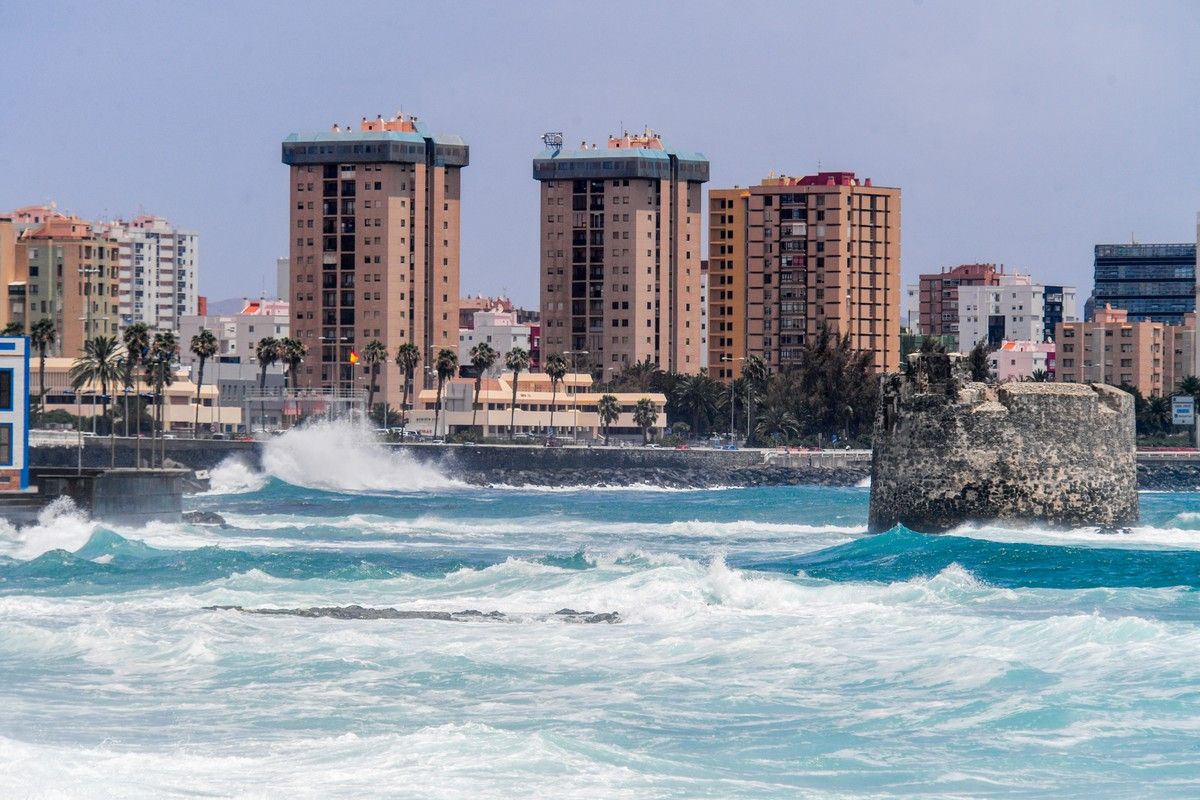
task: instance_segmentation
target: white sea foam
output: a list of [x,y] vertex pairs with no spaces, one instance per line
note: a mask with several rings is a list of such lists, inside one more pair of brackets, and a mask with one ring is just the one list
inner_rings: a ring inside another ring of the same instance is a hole
[[0,554],[18,559],[28,560],[55,549],[74,551],[82,547],[89,539],[97,527],[87,516],[76,507],[69,497],[61,496],[40,511],[36,523],[22,527],[17,527],[6,521],[0,521]]
[[376,442],[372,430],[343,421],[324,422],[293,429],[267,442],[262,457],[265,472],[293,485],[324,490],[347,492],[397,491],[427,491],[463,486],[431,465],[419,462],[407,453],[387,449]]
[[1019,528],[994,525],[969,524],[955,528],[948,535],[996,542],[1047,545],[1126,549],[1153,549],[1200,550],[1200,531],[1183,528],[1163,528],[1148,526],[1138,526],[1121,531],[1108,531],[1093,527],[1066,529],[1055,529],[1031,525]]
[[255,470],[241,458],[236,456],[232,456],[227,458],[210,472],[210,489],[200,494],[205,495],[214,495],[237,494],[259,491],[266,485],[267,476]]

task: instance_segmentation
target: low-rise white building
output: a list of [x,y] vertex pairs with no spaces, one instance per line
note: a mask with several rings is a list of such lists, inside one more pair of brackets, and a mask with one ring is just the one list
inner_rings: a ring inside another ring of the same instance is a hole
[[[227,363],[256,364],[255,349],[259,340],[265,337],[283,338],[289,336],[289,305],[286,301],[268,300],[245,300],[243,308],[238,314],[222,315],[191,315],[183,317],[178,328],[180,339],[180,356],[182,364],[191,367],[197,359],[190,351],[190,339],[204,327],[213,332],[218,342],[218,355]],[[238,361],[233,361],[230,357],[236,357]]]
[[490,310],[492,311],[478,311],[473,314],[473,328],[460,328],[458,352],[460,365],[470,365],[470,351],[476,344],[487,343],[502,356],[497,361],[487,375],[494,377],[500,375],[504,370],[504,356],[515,347],[519,347],[529,352],[531,348],[531,325],[517,323],[517,311]]

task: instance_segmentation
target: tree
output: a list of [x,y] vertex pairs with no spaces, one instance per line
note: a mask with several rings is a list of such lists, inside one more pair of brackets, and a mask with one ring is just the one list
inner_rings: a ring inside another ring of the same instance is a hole
[[[139,370],[143,367],[150,347],[150,333],[147,324],[138,322],[126,327],[122,334],[122,339],[125,351],[122,373],[122,380],[124,387],[124,415],[125,437],[129,436],[129,411],[128,406],[129,390],[135,386],[135,376],[140,377]],[[141,435],[143,419],[142,398],[140,392],[135,394],[135,418],[137,422],[136,464],[139,468],[141,464]]]
[[650,428],[654,425],[658,418],[658,414],[653,401],[649,398],[642,398],[637,401],[634,412],[634,420],[641,430],[643,437],[643,444],[649,444],[649,434]]
[[781,407],[770,407],[764,411],[755,428],[756,435],[760,440],[787,441],[794,437],[798,434],[800,427],[799,423],[791,412]]
[[[161,331],[154,335],[146,361],[146,381],[155,388],[156,415],[158,434],[163,440],[162,445],[165,449],[163,395],[165,388],[174,382],[173,362],[178,351],[178,341],[176,335],[169,331]],[[160,456],[160,465],[164,459]]]
[[190,345],[190,350],[196,357],[198,362],[197,367],[196,397],[195,402],[193,430],[193,439],[198,438],[199,417],[201,404],[201,393],[204,377],[204,371],[207,360],[217,354],[219,347],[218,342],[213,332],[205,328],[201,328],[198,333],[191,338]]
[[515,437],[515,413],[517,406],[517,397],[520,372],[529,368],[531,361],[531,357],[527,351],[519,347],[514,347],[507,354],[505,358],[505,368],[512,372],[512,399],[510,413],[510,420],[509,437],[512,441]]
[[469,353],[472,365],[475,371],[474,396],[472,412],[472,421],[471,426],[473,430],[476,423],[476,416],[484,376],[493,366],[499,358],[499,353],[484,341],[472,347]]
[[692,430],[699,434],[705,428],[711,425],[713,418],[727,402],[724,390],[718,382],[708,377],[707,372],[702,370],[700,374],[685,376],[675,388],[673,395],[677,408],[681,413],[690,415]]
[[990,382],[991,376],[990,353],[986,342],[981,340],[973,347],[968,356],[968,363],[972,380],[979,382]]
[[1032,370],[1029,376],[1029,380],[1032,382],[1049,382],[1049,374],[1046,370],[1039,368]]
[[260,372],[259,379],[260,401],[260,413],[262,430],[266,431],[265,396],[265,387],[267,372],[270,366],[274,365],[280,359],[280,342],[273,337],[268,336],[259,340],[255,347],[255,354],[259,364]]
[[7,324],[0,332],[0,336],[9,337],[24,336],[24,327],[22,323],[13,321]]
[[48,318],[41,318],[33,323],[30,328],[30,337],[31,345],[38,351],[39,357],[39,416],[44,413],[46,388],[45,387],[45,365],[48,349],[56,342],[56,331],[53,321]]
[[609,394],[604,394],[599,400],[597,406],[598,416],[603,428],[604,442],[606,446],[609,444],[609,431],[610,425],[618,420],[621,412],[621,406],[616,396]]
[[404,375],[404,383],[401,410],[401,417],[400,426],[403,431],[407,425],[407,409],[409,405],[409,398],[414,372],[421,360],[421,354],[419,348],[414,343],[406,343],[399,346],[395,358],[395,362]]
[[1185,395],[1189,395],[1200,400],[1200,377],[1189,375],[1180,380],[1177,389],[1177,393]]
[[[109,385],[114,386],[120,378],[119,349],[116,337],[106,336],[97,336],[85,341],[82,355],[74,361],[69,371],[69,380],[77,393],[86,385],[99,385],[103,402],[103,418],[108,425],[109,429],[111,459],[115,465],[115,441],[112,421],[109,415]],[[94,404],[91,411],[94,417]]]
[[296,337],[286,337],[277,341],[277,359],[285,365],[286,371],[286,380],[289,387],[294,391],[298,386],[298,376],[297,371],[299,366],[307,355],[308,347]]
[[437,392],[435,404],[435,417],[433,431],[434,436],[437,437],[438,423],[442,406],[442,392],[445,381],[453,377],[458,370],[458,358],[456,352],[449,348],[442,348],[436,355],[434,366],[437,378]]
[[557,387],[567,373],[568,367],[564,355],[555,353],[549,356],[546,360],[543,370],[551,380],[552,386],[552,401],[550,411],[550,430],[554,432],[554,419],[556,404]]
[[362,362],[368,367],[370,378],[368,388],[368,413],[372,413],[374,409],[374,399],[377,389],[377,380],[381,365],[387,361],[388,353],[386,345],[377,339],[373,339],[365,346],[361,355]]
[[765,394],[770,376],[768,368],[763,358],[757,355],[752,355],[747,358],[743,366],[742,378],[746,401],[747,427],[747,439],[754,424],[754,401]]

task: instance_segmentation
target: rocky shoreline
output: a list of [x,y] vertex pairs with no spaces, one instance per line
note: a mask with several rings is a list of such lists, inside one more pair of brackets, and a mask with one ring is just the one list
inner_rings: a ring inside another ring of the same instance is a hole
[[702,469],[674,467],[642,467],[607,469],[576,468],[557,470],[526,469],[455,471],[449,474],[470,484],[480,486],[542,486],[555,488],[648,486],[675,489],[697,489],[727,487],[756,487],[800,485],[853,487],[866,481],[870,475],[869,464],[847,468],[794,468],[770,465],[717,468],[709,464]]

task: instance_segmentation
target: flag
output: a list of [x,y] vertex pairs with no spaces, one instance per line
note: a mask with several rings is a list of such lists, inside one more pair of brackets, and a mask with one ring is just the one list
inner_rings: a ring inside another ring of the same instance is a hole
[[359,355],[355,351],[351,351],[349,358],[349,363],[353,365],[359,361]]

